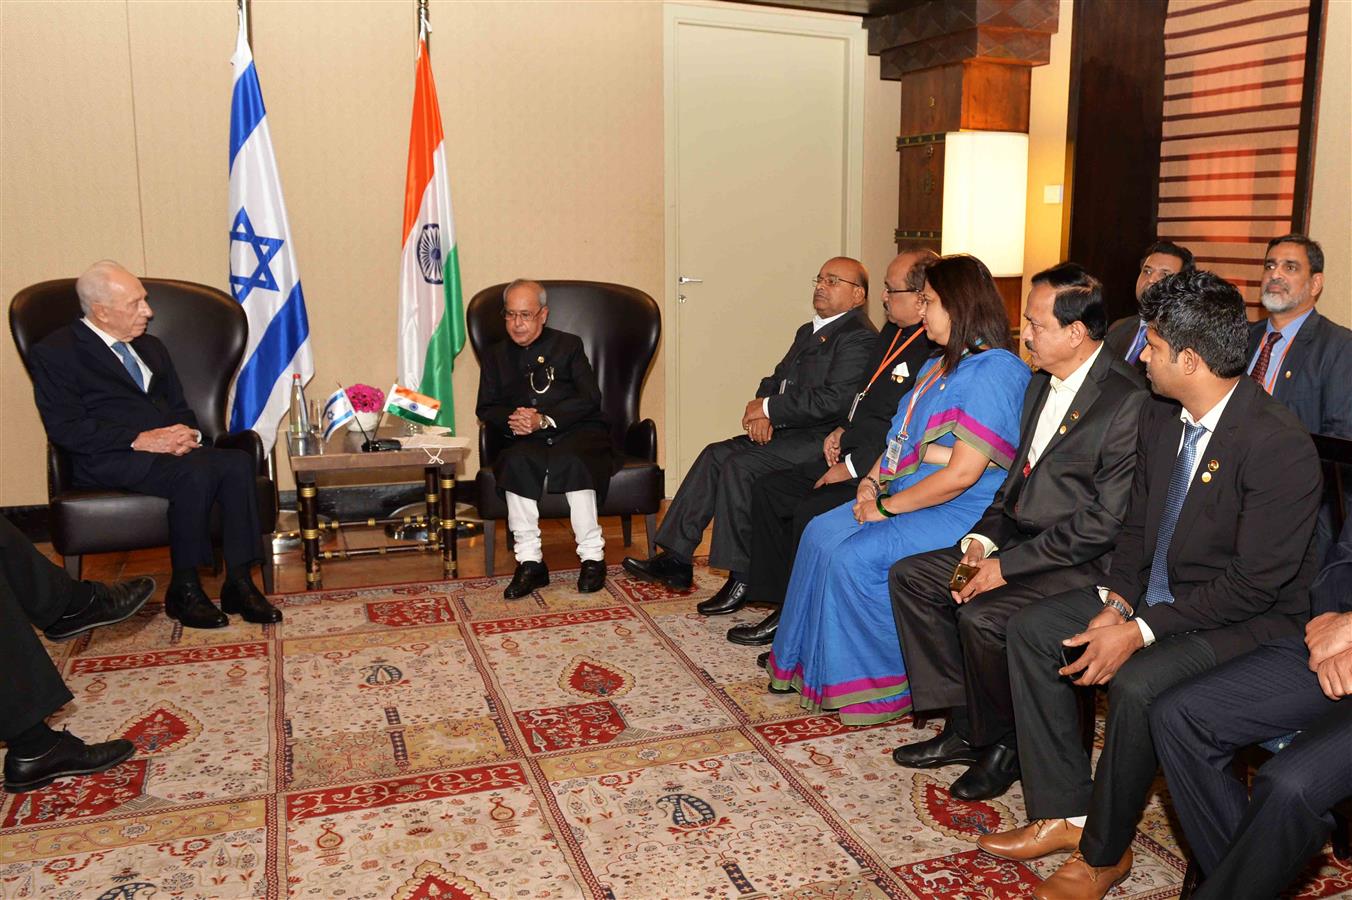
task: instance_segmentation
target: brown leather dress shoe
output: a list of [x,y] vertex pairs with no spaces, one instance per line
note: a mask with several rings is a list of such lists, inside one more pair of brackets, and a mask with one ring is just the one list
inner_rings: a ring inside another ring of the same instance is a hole
[[986,852],[1007,859],[1021,861],[1032,860],[1054,852],[1072,851],[1077,849],[1083,831],[1082,827],[1071,825],[1066,819],[1040,819],[1031,821],[1028,825],[1005,832],[982,835],[977,840],[978,846]]
[[1089,865],[1077,851],[1051,876],[1034,889],[1033,896],[1039,900],[1100,900],[1114,887],[1128,877],[1133,861],[1133,853],[1129,848],[1115,865],[1099,867]]

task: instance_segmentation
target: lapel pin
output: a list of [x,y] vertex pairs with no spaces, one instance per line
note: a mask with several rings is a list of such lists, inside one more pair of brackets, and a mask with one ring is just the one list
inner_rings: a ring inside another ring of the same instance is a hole
[[1208,472],[1215,472],[1219,470],[1220,465],[1218,461],[1213,459],[1208,462],[1207,466]]
[[825,335],[821,335],[820,337],[819,335],[819,340],[821,343],[825,343],[827,339]]
[[545,358],[542,356],[538,356],[537,359],[537,363],[541,363],[541,364],[545,362]]
[[1067,426],[1063,424],[1058,428],[1058,433],[1064,435],[1067,431]]
[[1292,376],[1292,374],[1291,370],[1286,370],[1284,377],[1289,380]]
[[1202,473],[1201,478],[1202,483],[1209,483],[1212,478],[1211,472],[1207,471]]
[[1070,417],[1072,421],[1077,420],[1080,416],[1080,412],[1077,410],[1073,410]]

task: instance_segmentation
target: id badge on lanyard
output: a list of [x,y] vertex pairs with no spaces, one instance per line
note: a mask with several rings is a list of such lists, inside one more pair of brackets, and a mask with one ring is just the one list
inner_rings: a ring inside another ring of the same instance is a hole
[[890,439],[886,450],[883,469],[889,473],[896,471],[904,446],[904,441],[899,433]]
[[855,413],[859,404],[866,395],[867,391],[856,394],[847,416],[847,422],[852,422]]

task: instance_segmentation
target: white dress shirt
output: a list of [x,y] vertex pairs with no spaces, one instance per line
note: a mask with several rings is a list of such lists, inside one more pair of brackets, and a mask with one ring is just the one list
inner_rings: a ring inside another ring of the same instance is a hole
[[[1189,474],[1189,487],[1195,477],[1197,469],[1204,457],[1206,449],[1224,410],[1231,398],[1238,383],[1238,382],[1205,414],[1195,421],[1185,408],[1181,412],[1180,417],[1185,425],[1201,425],[1205,430],[1198,440],[1192,469]],[[1145,646],[1149,646],[1155,642],[1155,636],[1142,616],[1148,614],[1148,608],[1144,611],[1138,608],[1134,620],[1141,632]],[[1099,586],[1100,599],[1106,603],[1108,592],[1107,588]],[[1180,437],[1178,450],[1181,451],[1186,433],[1186,428]]]
[[[1063,380],[1051,375],[1049,390],[1032,435],[1027,460],[1030,467],[1035,467],[1069,411],[1076,395],[1086,379],[1090,370],[1104,347],[1101,342],[1093,353],[1073,372]],[[988,537],[972,532],[960,541],[960,549],[965,553],[971,541],[976,540],[984,548],[987,558],[999,549]]]

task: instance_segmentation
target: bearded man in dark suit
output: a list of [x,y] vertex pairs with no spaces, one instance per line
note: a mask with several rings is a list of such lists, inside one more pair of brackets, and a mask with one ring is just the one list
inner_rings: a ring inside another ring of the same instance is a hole
[[[253,459],[243,450],[203,446],[195,415],[186,402],[174,365],[164,344],[145,330],[153,314],[142,282],[117,262],[105,260],[92,265],[75,283],[85,317],[48,335],[29,353],[36,403],[50,441],[69,453],[77,486],[113,488],[167,498],[172,576],[165,597],[165,614],[191,628],[218,628],[228,624],[226,613],[240,614],[248,623],[280,622],[283,614],[267,600],[252,581],[251,567],[263,559]],[[220,509],[226,579],[221,591],[221,610],[212,605],[199,580],[198,567],[213,563],[209,515],[216,504]]]
[[[1022,782],[1031,824],[977,839],[981,849],[1007,859],[1026,860],[1061,850],[1074,853],[1034,894],[1041,899],[1100,898],[1130,873],[1135,828],[1157,768],[1148,718],[1153,700],[1167,689],[1275,638],[1298,634],[1309,614],[1309,589],[1317,568],[1311,540],[1322,480],[1313,441],[1295,416],[1244,375],[1247,323],[1243,299],[1232,285],[1212,273],[1200,271],[1165,278],[1144,294],[1141,311],[1149,324],[1145,357],[1149,381],[1162,399],[1148,401],[1142,413],[1131,499],[1109,572],[1101,583],[1048,597],[1023,609],[1009,621],[1008,650]],[[1108,685],[1108,710],[1104,749],[1094,773],[1080,739],[1077,704],[1074,685]]]

